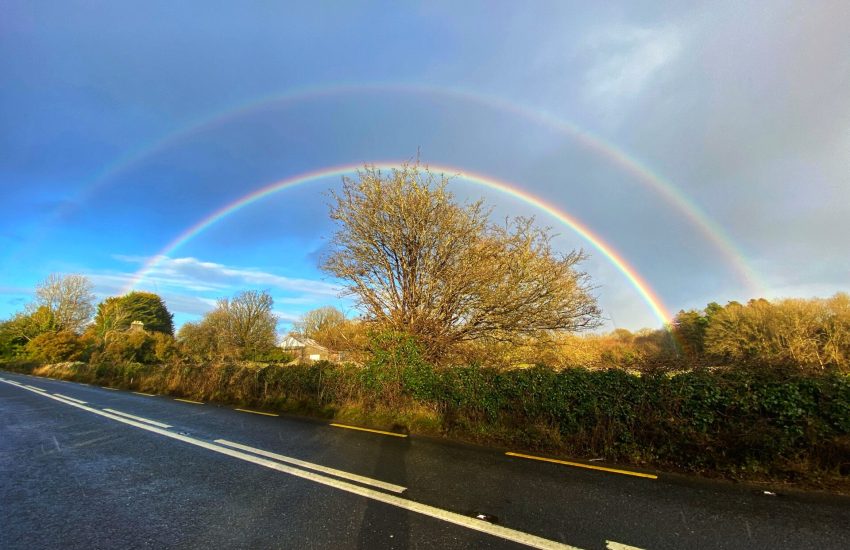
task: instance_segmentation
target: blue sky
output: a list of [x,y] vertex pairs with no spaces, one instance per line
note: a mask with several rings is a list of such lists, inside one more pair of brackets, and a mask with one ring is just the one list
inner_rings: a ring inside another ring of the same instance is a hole
[[[0,318],[22,309],[37,282],[53,272],[89,275],[100,298],[123,291],[144,263],[187,228],[223,206],[271,182],[338,165],[415,157],[504,180],[581,220],[625,259],[672,311],[735,299],[825,296],[850,289],[850,45],[850,5],[845,2],[580,3],[450,2],[407,3],[389,2],[4,2],[0,8],[0,205]],[[269,288],[284,322],[322,304],[352,308],[317,266],[333,227],[327,217],[327,190],[339,184],[338,178],[325,178],[274,195],[230,215],[168,254],[136,287],[160,292],[179,323],[197,318],[219,298],[247,288]],[[582,247],[591,255],[586,264],[610,327],[657,327],[660,323],[632,284],[597,249],[559,221],[514,198],[458,179],[452,188],[460,199],[486,198],[497,216],[530,214],[557,233],[556,245],[564,250]],[[737,255],[722,250],[681,208],[614,159],[618,155],[643,166],[706,216]],[[604,147],[595,149],[564,127],[580,131]],[[756,273],[756,282],[741,278],[741,265]]]

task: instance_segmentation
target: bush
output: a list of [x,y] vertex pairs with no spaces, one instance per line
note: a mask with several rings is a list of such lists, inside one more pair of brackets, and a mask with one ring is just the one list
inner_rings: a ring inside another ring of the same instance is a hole
[[97,362],[110,364],[123,364],[127,363],[150,364],[164,363],[175,358],[178,352],[177,344],[172,336],[159,332],[150,333],[145,331],[130,330],[114,333],[108,337],[101,353],[95,358]]
[[256,362],[274,364],[283,364],[292,362],[294,358],[292,355],[284,351],[278,347],[274,347],[264,351],[255,353],[251,359]]
[[86,345],[78,335],[70,331],[59,331],[57,332],[46,332],[37,336],[28,342],[26,346],[27,353],[34,359],[46,363],[55,363],[69,361],[78,361],[87,357]]

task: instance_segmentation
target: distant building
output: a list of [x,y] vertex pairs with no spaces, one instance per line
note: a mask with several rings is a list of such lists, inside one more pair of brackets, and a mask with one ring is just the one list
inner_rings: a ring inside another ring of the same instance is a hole
[[303,336],[289,334],[279,345],[285,352],[290,354],[295,358],[300,361],[338,360],[338,354],[323,346],[314,340]]
[[130,331],[139,332],[143,332],[144,330],[144,322],[138,320],[134,320],[130,325],[129,329]]

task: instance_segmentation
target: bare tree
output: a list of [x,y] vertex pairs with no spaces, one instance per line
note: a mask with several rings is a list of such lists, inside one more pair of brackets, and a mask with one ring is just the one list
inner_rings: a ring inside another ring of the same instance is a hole
[[268,291],[241,291],[231,299],[223,298],[218,301],[217,308],[208,314],[205,320],[213,326],[224,348],[231,350],[232,354],[241,358],[250,358],[275,346],[276,342],[276,327],[278,320],[272,312],[273,300]]
[[338,309],[332,306],[323,306],[306,312],[294,325],[292,330],[298,334],[313,338],[322,331],[326,331],[342,324],[346,321],[345,314]]
[[548,331],[576,331],[598,326],[600,311],[590,289],[588,276],[575,268],[585,258],[581,250],[559,255],[552,248],[549,232],[534,227],[532,219],[516,218],[498,226],[490,223],[482,201],[459,205],[447,188],[447,176],[437,176],[417,163],[384,173],[367,165],[355,179],[344,178],[341,191],[332,193],[331,216],[339,228],[332,239],[333,250],[323,267],[326,271],[348,282],[347,292],[356,297],[372,321],[415,335],[433,355],[458,342],[487,338],[509,341]]
[[40,309],[49,311],[52,316],[54,329],[80,332],[93,315],[94,311],[93,303],[95,298],[92,292],[92,285],[86,277],[74,274],[68,275],[51,274],[41,283],[36,287],[35,302],[26,307],[29,315],[36,315]]

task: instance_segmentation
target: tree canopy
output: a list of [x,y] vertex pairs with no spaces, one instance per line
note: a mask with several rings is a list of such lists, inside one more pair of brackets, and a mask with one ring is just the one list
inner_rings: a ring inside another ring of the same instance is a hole
[[109,297],[98,305],[95,320],[95,330],[102,337],[112,330],[126,330],[135,320],[144,323],[145,330],[172,335],[174,331],[173,324],[173,314],[170,313],[161,297],[154,293],[134,291],[119,297]]
[[344,178],[341,191],[331,193],[330,215],[338,226],[332,240],[332,251],[323,267],[327,272],[347,282],[347,292],[356,297],[370,320],[416,337],[432,356],[459,342],[489,338],[508,341],[552,331],[578,331],[599,326],[600,313],[586,274],[576,269],[585,256],[580,250],[562,254],[553,250],[549,231],[535,227],[533,219],[522,218],[506,219],[503,224],[492,224],[483,200],[461,205],[447,188],[448,178],[416,163],[386,173],[367,165],[355,178]]

